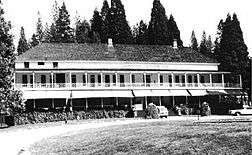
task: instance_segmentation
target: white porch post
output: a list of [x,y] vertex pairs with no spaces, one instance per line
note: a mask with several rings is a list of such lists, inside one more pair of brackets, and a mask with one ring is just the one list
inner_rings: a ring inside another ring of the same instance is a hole
[[172,95],[173,99],[173,108],[175,105],[175,97],[173,96]]
[[145,101],[145,107],[146,109],[148,105],[147,96],[144,97]]
[[33,106],[34,110],[36,107],[35,103],[35,99],[33,99]]
[[212,87],[213,86],[212,79],[212,74],[210,74],[210,86]]
[[86,110],[88,109],[88,100],[89,99],[85,98],[85,102]]
[[188,86],[187,81],[187,73],[185,73],[184,77],[185,75],[185,87],[187,87]]
[[222,86],[225,87],[224,76],[224,74],[222,74]]
[[54,99],[52,99],[52,108],[53,110],[55,106],[54,105]]
[[69,72],[69,78],[70,88],[72,88],[72,72]]
[[162,103],[161,99],[161,96],[159,96],[159,106],[161,106],[161,101]]
[[115,83],[116,81],[115,85],[118,86],[118,74],[119,73],[115,72],[116,79]]
[[144,71],[144,85],[146,88],[146,73]]
[[172,77],[172,86],[173,88],[175,84],[174,81],[174,73],[173,72],[171,73]]
[[158,72],[158,76],[157,81],[159,87],[160,85],[160,72]]
[[117,96],[116,98],[116,104],[117,108],[119,104],[119,100]]
[[51,72],[51,87],[54,88],[54,79],[53,72]]
[[86,82],[85,80],[86,88],[88,84],[88,76],[86,71],[85,74],[85,78]]
[[32,74],[33,78],[33,88],[35,88],[35,72],[33,70]]
[[103,73],[101,71],[100,74],[101,80],[100,78],[101,82],[100,80],[101,83],[101,86],[103,86]]
[[239,80],[240,84],[241,89],[242,87],[242,77],[243,76],[239,75],[239,78],[240,82]]
[[103,108],[104,107],[103,98],[101,98],[101,107]]
[[199,88],[200,86],[200,76],[201,75],[197,74],[197,82]]
[[132,73],[130,71],[130,79],[129,77],[130,81],[130,87],[132,87]]

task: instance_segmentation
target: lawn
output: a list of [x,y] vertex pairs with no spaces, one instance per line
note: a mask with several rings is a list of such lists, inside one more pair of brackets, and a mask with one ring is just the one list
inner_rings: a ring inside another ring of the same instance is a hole
[[160,122],[143,123],[108,127],[93,129],[91,130],[65,134],[60,136],[48,138],[33,144],[28,150],[33,154],[217,154],[252,154],[251,123],[249,122],[225,122],[221,123],[211,122],[202,122],[200,123],[192,121],[162,121]]

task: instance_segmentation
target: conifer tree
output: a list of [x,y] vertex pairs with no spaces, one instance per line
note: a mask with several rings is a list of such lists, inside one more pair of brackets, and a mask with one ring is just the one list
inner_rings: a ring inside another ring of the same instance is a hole
[[[59,15],[57,21],[56,19],[56,23],[55,27],[56,33],[55,42],[66,43],[72,42],[74,41],[73,36],[73,31],[71,27],[70,26],[70,15],[69,15],[64,2],[63,3],[63,4],[59,10]],[[54,28],[52,25],[51,30],[54,30]],[[53,37],[53,34],[51,34],[52,35]],[[52,31],[50,32],[52,33]],[[54,40],[53,41],[54,43]]]
[[19,55],[25,52],[29,49],[29,45],[26,39],[24,29],[25,28],[21,27],[20,35],[20,39],[19,40],[17,49],[18,55]]
[[86,20],[80,21],[80,20],[76,22],[76,31],[75,29],[76,41],[78,43],[87,43],[91,42],[90,37],[91,30],[90,25]]
[[190,45],[192,49],[196,50],[197,52],[198,50],[198,44],[195,34],[194,30],[193,29],[191,36],[191,45]]
[[108,4],[107,0],[104,0],[100,15],[101,15],[102,20],[102,24],[100,38],[102,43],[107,43],[109,35],[109,10],[110,9]]
[[142,21],[144,20],[141,20],[137,25],[133,27],[133,33],[134,43],[139,45],[143,45],[148,43],[147,36],[147,28],[148,28],[147,24]]
[[30,44],[32,48],[33,47],[34,47],[38,45],[39,43],[39,42],[36,35],[34,33],[31,38]]
[[109,16],[109,27],[110,32],[109,36],[114,40],[114,43],[124,44],[128,44],[132,42],[132,37],[131,30],[126,19],[126,17],[124,7],[121,1],[122,0],[111,0],[111,8],[110,8],[108,16]]
[[21,92],[16,90],[13,90],[12,85],[13,76],[14,70],[14,64],[15,56],[14,51],[15,49],[13,43],[13,37],[10,33],[11,26],[10,22],[5,21],[4,16],[4,9],[3,11],[1,0],[0,3],[0,53],[0,68],[1,72],[0,77],[0,99],[1,97],[0,104],[0,112],[7,112],[11,114],[15,114],[15,112],[19,112],[19,111],[24,109],[24,106]]
[[92,41],[93,42],[101,40],[99,39],[101,35],[102,31],[102,26],[103,22],[102,17],[101,17],[99,12],[98,12],[96,8],[94,11],[93,17],[90,22],[91,22],[91,37],[94,39],[91,39]]
[[204,30],[203,32],[201,42],[199,48],[199,52],[205,55],[208,55],[207,45],[205,44],[207,43],[206,34]]
[[249,85],[249,81],[248,79],[252,77],[250,76],[246,70],[247,68],[252,67],[248,65],[250,65],[247,48],[243,38],[243,34],[241,29],[239,20],[238,19],[236,14],[233,14],[233,15],[232,19],[230,14],[228,14],[225,21],[221,25],[221,26],[217,28],[220,29],[221,33],[220,39],[219,48],[218,50],[215,50],[215,56],[219,63],[220,61],[220,70],[225,71],[232,72],[233,74],[234,75],[229,77],[231,81],[235,81],[235,79],[236,75],[240,74],[242,75],[243,89],[246,90],[251,90],[251,85]]
[[149,44],[156,45],[165,45],[169,44],[169,39],[168,24],[168,20],[166,14],[165,9],[162,5],[159,0],[154,0],[153,2],[153,6],[151,14],[151,19],[148,28],[148,40]]
[[168,43],[169,45],[173,45],[173,42],[176,38],[178,46],[183,46],[183,43],[180,37],[180,32],[175,21],[173,16],[171,14],[170,17],[168,21],[168,32],[169,38]]
[[39,42],[42,42],[43,36],[43,27],[41,18],[40,13],[39,11],[38,14],[38,18],[36,28],[36,35]]
[[211,37],[211,35],[209,35],[207,40],[206,41],[207,52],[210,53],[212,53],[212,49],[213,45]]
[[49,43],[52,37],[51,35],[51,31],[49,25],[48,27],[48,23],[46,23],[45,26],[43,33],[43,37],[42,42]]

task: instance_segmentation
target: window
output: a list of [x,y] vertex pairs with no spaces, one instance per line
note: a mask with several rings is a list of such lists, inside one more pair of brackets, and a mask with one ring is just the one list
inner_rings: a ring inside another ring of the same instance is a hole
[[72,83],[74,83],[75,85],[76,81],[76,75],[71,75],[71,79]]
[[98,75],[98,83],[101,83],[101,75]]
[[22,84],[27,84],[28,82],[27,75],[22,75]]
[[41,75],[41,84],[45,84],[46,82],[46,75]]
[[182,75],[182,83],[185,83],[185,75]]
[[95,83],[95,75],[91,75],[90,77],[90,81],[91,83]]
[[168,78],[168,82],[171,83],[172,83],[172,75],[169,75]]
[[110,83],[110,75],[105,75],[105,83]]
[[85,73],[82,77],[83,84],[86,84],[86,78]]
[[44,65],[44,62],[38,62],[38,65]]
[[33,84],[33,75],[30,75],[30,84]]
[[131,75],[132,83],[135,83],[135,75]]
[[204,76],[200,76],[200,83],[205,83],[205,77]]
[[198,83],[197,75],[194,75],[194,83]]
[[29,62],[24,62],[24,68],[29,68]]
[[163,75],[160,75],[160,83],[163,83]]
[[175,78],[175,83],[180,83],[179,75],[176,75]]
[[187,83],[188,81],[188,83],[192,83],[192,75],[188,75]]
[[113,83],[116,83],[116,75],[113,75]]
[[58,62],[53,62],[53,68],[58,68]]

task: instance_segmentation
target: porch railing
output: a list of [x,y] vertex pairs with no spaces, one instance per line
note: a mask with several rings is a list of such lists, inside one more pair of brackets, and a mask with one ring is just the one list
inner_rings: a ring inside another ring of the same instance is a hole
[[28,84],[24,84],[16,83],[15,86],[15,88],[78,88],[82,89],[95,88],[184,88],[182,87],[190,89],[191,88],[221,88],[219,87],[226,88],[241,88],[241,86],[240,84],[228,83],[218,83],[71,83],[73,84],[67,83],[44,83]]

